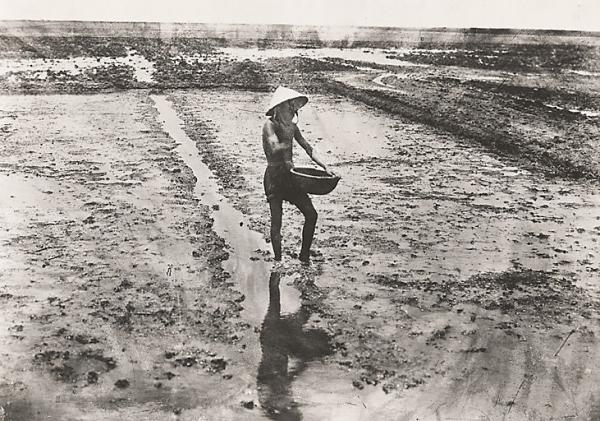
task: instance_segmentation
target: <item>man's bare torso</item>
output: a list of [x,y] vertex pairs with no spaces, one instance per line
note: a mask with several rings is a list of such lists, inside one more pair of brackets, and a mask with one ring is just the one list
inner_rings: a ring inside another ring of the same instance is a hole
[[[266,157],[269,164],[281,164],[292,163],[293,151],[293,142],[297,128],[295,123],[291,123],[287,125],[276,123],[269,119],[264,123],[262,137],[263,145],[263,149]],[[276,134],[279,142],[278,149],[274,151],[274,149],[269,141],[269,137],[272,133]]]

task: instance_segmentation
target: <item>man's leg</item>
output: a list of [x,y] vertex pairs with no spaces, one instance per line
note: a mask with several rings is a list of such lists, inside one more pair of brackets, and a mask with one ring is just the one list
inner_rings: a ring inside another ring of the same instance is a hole
[[282,200],[278,198],[272,198],[269,202],[271,214],[271,224],[270,233],[271,241],[274,253],[274,258],[277,262],[281,260],[281,237],[282,215]]
[[294,201],[295,206],[304,214],[305,221],[302,233],[302,245],[299,259],[303,262],[308,263],[310,258],[309,251],[312,243],[318,215],[308,195],[304,194]]

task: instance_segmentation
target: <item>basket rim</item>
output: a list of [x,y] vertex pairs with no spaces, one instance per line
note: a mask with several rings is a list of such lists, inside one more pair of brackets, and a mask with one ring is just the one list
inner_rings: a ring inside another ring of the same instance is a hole
[[[339,179],[342,178],[336,175],[318,176],[303,173],[296,171],[296,168],[293,168],[289,171],[300,176],[313,179],[320,180],[330,180]],[[314,169],[318,170],[319,169],[308,167],[297,167],[300,168],[310,169]],[[318,171],[322,171],[324,170],[320,170]]]

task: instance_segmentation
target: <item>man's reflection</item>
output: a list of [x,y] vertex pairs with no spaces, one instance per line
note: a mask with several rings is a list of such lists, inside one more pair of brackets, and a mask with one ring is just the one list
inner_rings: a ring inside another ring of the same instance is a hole
[[[291,381],[306,368],[306,362],[320,358],[331,353],[330,338],[323,330],[317,329],[302,330],[303,325],[307,322],[311,315],[308,305],[304,302],[297,312],[281,316],[280,291],[279,292],[280,272],[271,272],[269,286],[269,306],[263,322],[260,337],[262,352],[262,359],[258,369],[257,377],[259,400],[267,415],[274,420],[301,420],[302,416],[297,404],[291,394]],[[299,361],[291,369],[289,365],[289,357],[293,357]]]

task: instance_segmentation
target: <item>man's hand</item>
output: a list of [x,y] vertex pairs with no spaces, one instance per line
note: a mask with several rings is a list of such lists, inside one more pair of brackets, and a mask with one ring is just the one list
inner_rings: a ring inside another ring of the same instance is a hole
[[325,164],[321,165],[320,165],[323,170],[330,175],[334,177],[335,177],[338,175],[335,173],[326,166],[328,165],[323,165]]
[[319,154],[316,149],[313,148],[312,150],[311,159],[324,170],[327,171],[327,166],[322,160]]

